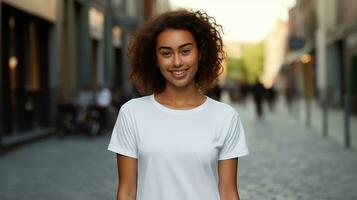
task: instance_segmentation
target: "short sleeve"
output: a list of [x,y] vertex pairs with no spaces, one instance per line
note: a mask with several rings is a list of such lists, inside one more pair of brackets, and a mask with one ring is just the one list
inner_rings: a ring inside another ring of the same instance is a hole
[[108,150],[109,150],[118,154],[134,158],[138,158],[137,147],[137,138],[135,133],[134,124],[132,120],[129,116],[130,116],[124,108],[122,107],[119,112],[112,134],[109,145],[108,146]]
[[224,142],[219,154],[219,160],[224,160],[233,158],[240,157],[247,155],[249,152],[246,143],[245,135],[243,125],[239,117],[238,113],[235,112],[232,118],[231,119],[230,124],[227,130],[229,130],[228,131],[224,140]]

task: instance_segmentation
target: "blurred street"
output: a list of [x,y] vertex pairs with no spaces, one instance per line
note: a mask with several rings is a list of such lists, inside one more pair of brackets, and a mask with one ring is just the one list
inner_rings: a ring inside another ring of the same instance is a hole
[[140,95],[131,79],[132,61],[128,56],[128,48],[133,35],[145,22],[162,13],[179,9],[202,10],[214,18],[218,25],[222,25],[222,38],[227,56],[223,63],[224,70],[217,85],[206,93],[210,97],[229,103],[237,109],[244,124],[250,155],[239,159],[239,191],[242,200],[357,200],[357,5],[357,0],[249,0],[194,1],[172,0],[46,0],[44,4],[38,0],[0,0],[0,200],[37,199],[82,200],[115,199],[117,183],[116,156],[106,149],[111,135],[106,132],[113,127],[117,109],[127,101]]
[[[234,105],[240,114],[245,127],[247,139],[250,150],[250,155],[239,160],[239,191],[243,200],[291,199],[322,200],[335,199],[342,200],[357,199],[356,187],[357,183],[357,157],[356,153],[330,140],[322,138],[316,131],[308,129],[286,112],[283,108],[278,106],[275,112],[265,114],[262,119],[258,120],[255,115],[254,104],[249,101],[244,105]],[[110,134],[90,139],[84,136],[70,136],[63,138],[53,137],[30,144],[7,153],[0,158],[0,199],[4,200],[27,199],[82,199],[91,200],[115,198],[117,179],[115,155],[106,150]]]
[[308,200],[348,200],[357,199],[357,193],[356,189],[357,181],[357,156],[355,152],[347,149],[330,140],[321,137],[316,130],[308,129],[300,122],[293,118],[281,108],[277,113],[270,113],[262,120],[257,120],[253,111],[253,103],[245,107],[237,106],[237,109],[240,114],[243,121],[248,138],[248,143],[250,150],[250,155],[239,160],[239,177],[238,182],[241,199],[252,200],[268,199],[285,200],[305,199]]

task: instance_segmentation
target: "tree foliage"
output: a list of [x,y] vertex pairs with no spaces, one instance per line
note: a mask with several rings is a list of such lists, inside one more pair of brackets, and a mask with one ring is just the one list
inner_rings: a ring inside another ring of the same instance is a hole
[[260,43],[254,44],[247,44],[243,45],[242,49],[241,56],[240,58],[236,58],[228,57],[227,60],[227,77],[233,79],[238,80],[249,83],[254,83],[256,80],[261,74],[263,70],[263,44],[261,41]]

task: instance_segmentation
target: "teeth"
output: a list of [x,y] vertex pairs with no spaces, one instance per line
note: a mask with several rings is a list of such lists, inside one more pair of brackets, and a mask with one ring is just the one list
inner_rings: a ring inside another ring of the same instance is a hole
[[175,76],[173,77],[179,78],[183,77],[185,74],[186,70],[181,70],[179,71],[172,71],[172,74]]
[[184,73],[184,71],[177,71],[173,72],[175,75],[180,75]]

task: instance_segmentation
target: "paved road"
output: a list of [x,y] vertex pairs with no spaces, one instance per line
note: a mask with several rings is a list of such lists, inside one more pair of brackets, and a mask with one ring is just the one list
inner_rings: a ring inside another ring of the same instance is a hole
[[0,200],[17,200],[21,199],[42,200],[98,200],[115,199],[115,192],[117,176],[115,169],[116,165],[114,155],[107,151],[106,148],[109,137],[100,137],[93,139],[81,136],[60,139],[56,137],[49,138],[23,147],[0,158]]
[[[244,107],[237,107],[245,126],[247,138],[250,150],[250,155],[240,159],[239,172],[239,191],[243,200],[277,200],[281,199],[288,200],[301,199],[312,200],[326,200],[333,199],[342,200],[357,199],[357,152],[345,149],[332,141],[322,138],[312,130],[307,129],[283,112],[267,116],[262,120],[256,120],[250,104]],[[109,135],[93,139],[80,136],[61,139],[53,137],[22,147],[0,157],[0,200],[28,199],[82,200],[114,199],[117,179],[114,155],[106,150]]]
[[280,109],[278,114],[267,114],[262,121],[256,119],[251,105],[236,107],[244,122],[251,154],[240,159],[239,182],[239,189],[242,199],[249,199],[293,200],[357,200],[357,151],[348,150],[335,143],[330,140],[320,137],[316,131],[307,129],[285,112]]

